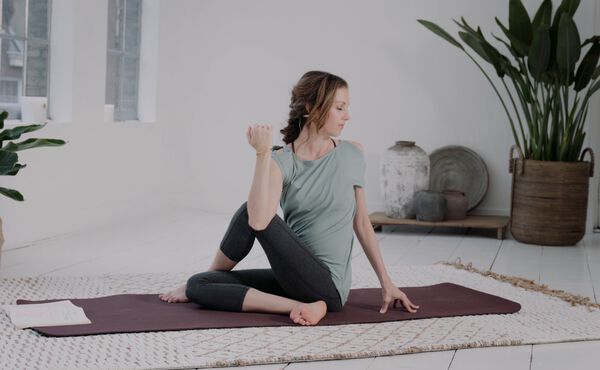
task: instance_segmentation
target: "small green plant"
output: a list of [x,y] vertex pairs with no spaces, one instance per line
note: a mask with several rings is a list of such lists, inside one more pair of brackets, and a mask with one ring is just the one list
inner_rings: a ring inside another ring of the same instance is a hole
[[[48,146],[60,146],[65,144],[65,141],[59,139],[37,138],[31,138],[17,143],[10,141],[20,138],[22,134],[38,130],[46,126],[37,124],[33,125],[17,126],[10,129],[4,129],[4,121],[8,116],[8,112],[4,111],[0,114],[0,145],[0,175],[14,176],[27,165],[18,163],[18,156],[16,152],[27,149]],[[19,191],[2,187],[0,187],[0,194],[4,195],[12,199],[19,201],[23,201],[24,197]]]
[[[520,148],[526,159],[573,162],[579,160],[585,136],[584,125],[588,112],[590,98],[600,87],[600,67],[598,63],[600,55],[600,35],[592,36],[582,43],[573,17],[581,0],[563,0],[552,16],[552,0],[543,0],[532,21],[520,0],[509,0],[508,28],[496,16],[495,20],[507,39],[491,35],[509,50],[511,59],[503,54],[485,38],[480,28],[473,28],[462,17],[460,22],[453,20],[461,30],[458,34],[461,40],[482,59],[492,65],[506,92],[514,113],[509,112],[506,98],[501,95],[499,89],[482,67],[461,43],[436,24],[425,20],[418,20],[423,26],[463,51],[477,66],[491,84],[508,117],[516,145]],[[589,49],[577,67],[583,49],[589,45]],[[512,86],[506,84],[506,76]]]

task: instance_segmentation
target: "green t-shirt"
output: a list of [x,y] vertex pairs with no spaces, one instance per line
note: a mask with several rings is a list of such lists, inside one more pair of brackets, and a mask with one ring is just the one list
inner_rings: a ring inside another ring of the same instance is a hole
[[280,168],[283,176],[283,188],[280,202],[285,221],[311,251],[317,257],[329,267],[333,281],[340,295],[343,305],[346,302],[351,284],[351,254],[354,236],[352,227],[356,208],[354,186],[364,187],[365,160],[362,151],[350,142],[340,141],[336,147],[319,159],[308,161],[299,159],[286,145],[283,152],[273,152],[272,157]]

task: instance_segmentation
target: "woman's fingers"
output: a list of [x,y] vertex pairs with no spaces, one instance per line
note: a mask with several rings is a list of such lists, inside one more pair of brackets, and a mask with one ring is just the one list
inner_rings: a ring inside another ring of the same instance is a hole
[[385,313],[386,313],[389,306],[392,301],[388,300],[384,300],[384,302],[381,308],[380,313],[384,314]]
[[400,301],[402,305],[408,312],[415,313],[419,307],[418,305],[414,305],[407,297],[403,297],[401,298],[397,298],[393,300],[384,300],[384,302],[381,308],[380,313],[384,314],[385,313],[386,313],[391,303],[392,305],[393,302],[393,308],[396,308],[397,302]]
[[419,307],[419,306],[413,304],[408,297],[403,297],[405,298],[401,298],[402,303],[406,310],[412,313],[415,313]]
[[408,312],[415,313],[416,311],[416,309],[412,307],[410,302],[407,298],[402,300],[403,305]]

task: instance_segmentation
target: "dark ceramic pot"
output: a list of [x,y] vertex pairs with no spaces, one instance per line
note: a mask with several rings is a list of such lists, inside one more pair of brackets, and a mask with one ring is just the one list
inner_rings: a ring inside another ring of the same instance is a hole
[[466,218],[467,211],[468,207],[468,200],[464,192],[456,190],[446,190],[442,192],[446,198],[447,202],[447,211],[445,217],[446,220],[458,220]]
[[443,193],[437,191],[427,190],[422,190],[417,193],[415,199],[415,211],[417,220],[422,221],[436,222],[437,221],[443,221],[447,210],[447,200]]

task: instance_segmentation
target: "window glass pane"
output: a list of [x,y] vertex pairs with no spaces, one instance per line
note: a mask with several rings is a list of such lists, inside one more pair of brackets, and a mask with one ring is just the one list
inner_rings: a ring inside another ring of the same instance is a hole
[[0,78],[0,110],[5,110],[9,113],[8,119],[20,119],[21,115],[20,107],[19,102],[21,82],[22,81]]
[[[137,58],[123,57],[123,69],[122,90],[121,103],[120,108],[123,110],[137,112],[137,102],[138,80],[138,65],[139,63]],[[138,117],[128,118],[126,119],[134,119]]]
[[107,69],[106,92],[106,104],[111,104],[115,105],[115,110],[118,105],[117,103],[120,97],[119,90],[120,73],[121,59],[121,55],[114,55],[108,54],[107,63]]
[[7,35],[25,37],[25,22],[26,0],[2,0],[2,32]]
[[106,104],[115,104],[114,117],[116,121],[137,119],[139,68],[139,57],[141,26],[141,0],[109,0],[108,7],[108,40],[106,92]]
[[125,33],[124,37],[125,51],[127,54],[136,55],[140,54],[139,53],[140,21],[141,4],[141,0],[127,0],[125,4]]
[[124,2],[123,0],[108,0],[108,25],[107,29],[108,33],[107,42],[107,46],[108,50],[122,50],[123,48],[122,42],[123,36],[123,24]]
[[43,97],[47,96],[47,85],[48,51],[48,46],[45,44],[29,41],[28,44],[27,55],[26,78],[26,96],[34,96]]
[[29,0],[29,4],[28,27],[28,37],[32,37],[47,40],[48,36],[48,0]]
[[9,114],[9,119],[20,119],[20,114],[19,99],[21,95],[23,72],[23,52],[15,53],[16,50],[23,47],[25,41],[19,41],[8,39],[0,39],[0,110],[6,110]]

